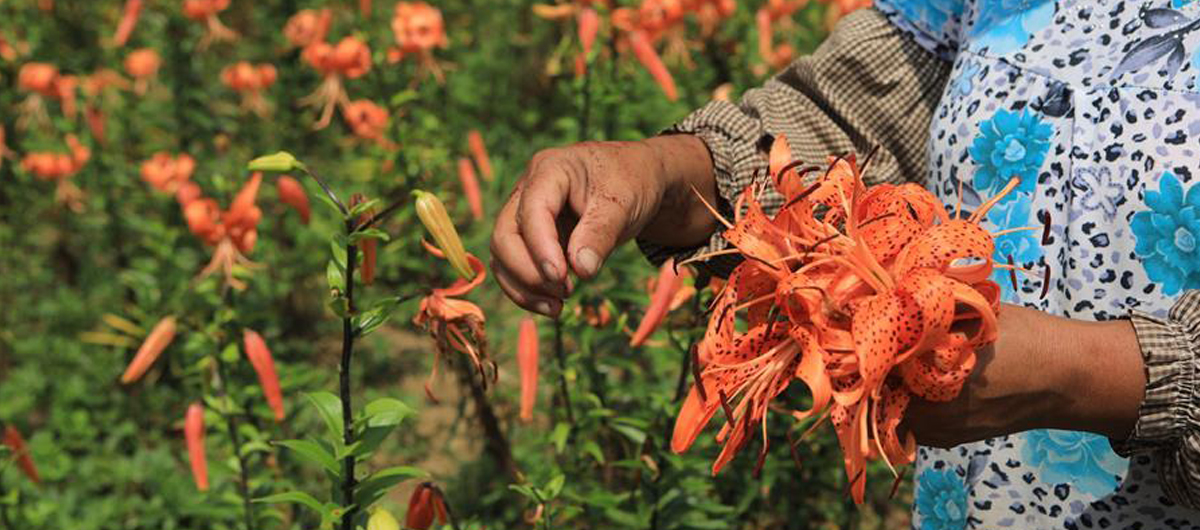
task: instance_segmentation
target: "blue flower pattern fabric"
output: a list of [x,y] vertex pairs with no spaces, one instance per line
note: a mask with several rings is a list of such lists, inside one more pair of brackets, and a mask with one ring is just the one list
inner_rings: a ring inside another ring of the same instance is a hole
[[[1073,318],[1100,320],[1123,317],[1131,308],[1162,315],[1182,290],[1200,287],[1200,3],[1194,0],[876,0],[877,8],[922,46],[954,63],[951,75],[931,124],[927,184],[949,207],[961,202],[967,214],[1017,176],[1020,185],[987,215],[984,224],[991,232],[1050,225],[1046,243],[1041,230],[1009,230],[997,238],[993,260],[1032,271],[1014,278],[1004,269],[991,278],[1002,286],[1002,300]],[[1079,432],[1036,430],[946,449],[918,448],[913,528],[944,530],[964,528],[996,529],[1167,528],[1200,530],[1200,513],[1167,502],[1150,456],[1118,457],[1103,436]],[[1050,284],[1043,298],[1041,274],[1050,270]]]
[[1167,171],[1159,179],[1160,190],[1148,190],[1144,192],[1144,201],[1149,210],[1136,212],[1131,219],[1131,228],[1136,239],[1136,250],[1150,279],[1161,284],[1165,294],[1177,294],[1185,289],[1200,288],[1200,209],[1200,188],[1192,187],[1185,195],[1182,185],[1173,173]]
[[922,515],[921,530],[957,530],[964,527],[968,511],[968,495],[963,480],[951,469],[926,469],[917,479],[917,492],[914,510]]

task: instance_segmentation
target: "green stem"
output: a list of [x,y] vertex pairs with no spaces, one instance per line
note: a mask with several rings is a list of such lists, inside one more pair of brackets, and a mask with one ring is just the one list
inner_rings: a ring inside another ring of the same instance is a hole
[[[245,528],[249,530],[254,530],[254,519],[253,506],[249,488],[249,481],[248,462],[243,450],[236,414],[234,410],[237,405],[231,395],[227,390],[228,381],[230,381],[228,370],[219,353],[215,357],[220,381],[220,385],[216,388],[218,395],[230,410],[223,415],[226,421],[226,425],[239,467],[239,473],[238,490],[243,502],[243,512]],[[227,288],[224,294],[225,305],[232,309],[234,305],[233,292]],[[230,336],[236,337],[236,326],[230,325]]]
[[556,318],[554,322],[555,339],[554,340],[556,358],[558,366],[560,388],[566,412],[568,422],[573,428],[575,424],[572,405],[568,386],[565,375],[566,371],[565,352],[562,330],[562,322],[561,318]]
[[[346,302],[346,312],[343,318],[343,343],[339,374],[339,385],[343,419],[343,443],[348,447],[354,443],[353,418],[350,372],[355,331],[353,326],[352,317],[355,311],[354,296],[354,271],[357,260],[357,246],[347,240],[346,252],[347,257],[344,278]],[[343,479],[341,487],[344,505],[355,505],[354,492],[357,483],[354,474],[355,456],[349,455],[343,459]],[[341,530],[354,530],[354,517],[358,509],[357,506],[351,506],[342,517]],[[352,219],[346,218],[345,223],[347,238],[354,232],[356,222]]]

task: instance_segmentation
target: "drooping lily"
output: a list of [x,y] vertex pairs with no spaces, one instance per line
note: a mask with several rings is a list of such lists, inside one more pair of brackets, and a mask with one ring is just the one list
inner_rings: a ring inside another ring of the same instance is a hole
[[444,75],[432,53],[435,48],[446,48],[448,43],[441,11],[422,1],[411,2],[402,1],[395,4],[391,25],[396,45],[388,50],[388,62],[396,63],[407,56],[416,56],[421,70],[430,72],[439,83],[444,82]]
[[161,65],[161,59],[158,53],[152,48],[141,48],[131,52],[126,57],[124,64],[125,71],[134,81],[134,92],[140,96],[146,93],[150,83],[156,75]]
[[277,190],[280,200],[294,209],[300,215],[302,223],[308,224],[310,219],[310,203],[306,192],[301,184],[294,178],[288,175],[281,175],[276,179]]
[[224,68],[221,74],[222,83],[240,94],[242,99],[241,104],[242,108],[250,111],[264,118],[270,112],[270,106],[263,96],[263,92],[275,82],[277,75],[275,67],[268,63],[253,64],[246,61],[240,61]]
[[332,20],[332,11],[326,7],[320,10],[310,9],[302,9],[291,17],[286,24],[283,31],[286,38],[293,47],[303,48],[324,41],[329,30]]
[[427,530],[432,527],[435,520],[440,524],[446,524],[449,516],[441,490],[429,481],[421,484],[415,489],[410,497],[408,509],[406,516],[405,527],[414,530]]
[[246,287],[245,283],[234,276],[235,269],[252,268],[259,266],[244,256],[253,249],[257,239],[257,225],[263,214],[255,203],[262,177],[261,173],[255,172],[235,197],[227,210],[222,211],[215,200],[208,198],[196,198],[182,205],[185,219],[191,231],[207,245],[214,248],[212,259],[198,275],[198,279],[203,279],[218,271],[224,275],[224,285],[240,290]]
[[189,155],[185,153],[173,156],[169,153],[160,151],[153,154],[151,158],[143,162],[140,168],[140,173],[143,180],[159,191],[170,193],[176,193],[184,184],[189,182],[195,168],[195,160]]
[[204,23],[207,31],[198,44],[198,49],[203,50],[212,44],[218,42],[235,40],[238,36],[237,32],[224,25],[218,17],[218,13],[228,8],[232,0],[183,0],[182,13],[188,18]]
[[386,149],[393,149],[397,146],[385,136],[390,115],[387,109],[367,99],[360,99],[348,103],[343,109],[343,115],[352,132],[359,138],[373,142]]
[[335,108],[340,107],[344,108],[350,101],[343,85],[343,79],[354,79],[364,76],[371,68],[371,53],[366,43],[353,36],[346,36],[335,46],[322,41],[315,42],[305,47],[301,57],[323,76],[323,81],[317,90],[300,100],[301,105],[321,108],[320,118],[314,125],[315,130],[323,129],[330,124]]
[[[487,275],[483,263],[473,255],[465,254],[473,275],[470,281],[459,278],[447,288],[436,288],[420,302],[419,311],[412,321],[415,325],[424,329],[434,338],[436,355],[431,374],[425,386],[426,393],[431,400],[436,401],[432,389],[441,357],[454,351],[464,354],[469,358],[485,385],[496,379],[496,365],[488,358],[485,328],[485,315],[477,305],[460,298],[482,284]],[[446,254],[440,249],[423,241],[425,249],[436,257],[446,259]]]

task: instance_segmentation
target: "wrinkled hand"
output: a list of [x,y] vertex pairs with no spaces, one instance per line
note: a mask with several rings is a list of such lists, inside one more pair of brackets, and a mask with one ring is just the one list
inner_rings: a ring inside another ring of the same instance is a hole
[[943,448],[1032,429],[1049,428],[1095,432],[1116,439],[1122,439],[1131,433],[1143,395],[1145,379],[1139,345],[1129,321],[1090,322],[1057,317],[1036,310],[1005,304],[1000,310],[998,339],[994,344],[977,351],[977,363],[958,397],[950,402],[937,403],[916,399],[910,404],[903,427],[911,429],[920,444]]
[[687,246],[704,241],[716,226],[694,196],[693,186],[713,202],[716,193],[708,151],[696,137],[680,135],[659,137],[637,142],[588,142],[540,151],[532,159],[497,218],[491,242],[492,268],[497,281],[508,296],[520,307],[550,316],[557,315],[572,288],[570,273],[584,279],[594,277],[613,248],[638,235],[669,246]]

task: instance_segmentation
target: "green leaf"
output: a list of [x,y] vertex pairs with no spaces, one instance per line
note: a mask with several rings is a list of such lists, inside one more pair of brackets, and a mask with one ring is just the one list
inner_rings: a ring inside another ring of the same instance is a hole
[[426,472],[418,468],[409,466],[396,466],[380,470],[360,482],[356,489],[355,498],[359,506],[368,507],[373,504],[393,487],[406,480],[429,476]]
[[351,243],[357,243],[363,240],[370,239],[375,239],[384,241],[388,241],[390,239],[390,235],[386,232],[380,229],[371,227],[358,230],[351,234],[349,239]]
[[581,450],[595,459],[597,463],[604,465],[606,460],[600,447],[593,441],[590,440],[583,443]]
[[358,436],[359,445],[351,452],[356,456],[365,458],[377,449],[391,432],[406,418],[414,413],[412,408],[400,401],[392,398],[381,398],[371,402],[365,407],[363,417],[355,421],[359,425],[364,426]]
[[531,486],[518,484],[510,484],[508,488],[521,494],[535,503],[541,503],[539,496],[535,489]]
[[285,151],[280,151],[273,154],[259,157],[249,162],[247,170],[254,171],[286,172],[296,170],[302,170],[306,167],[291,154]]
[[611,428],[622,434],[633,442],[634,444],[639,445],[643,444],[647,436],[645,431],[635,427],[614,422],[611,424]]
[[370,199],[356,205],[349,210],[349,217],[356,218],[371,209],[374,208],[380,204],[380,199]]
[[331,242],[331,256],[336,265],[340,270],[344,271],[347,263],[347,254],[346,245],[343,243],[336,240]]
[[559,474],[549,480],[542,489],[547,500],[556,498],[562,490],[565,483],[565,475]]
[[295,453],[303,460],[309,462],[318,464],[331,473],[339,478],[341,477],[339,466],[335,458],[320,445],[312,441],[304,440],[286,440],[282,441],[274,442],[275,444],[289,449]]
[[563,452],[570,433],[571,427],[569,424],[561,422],[556,424],[556,425],[549,437],[550,441],[555,447],[557,453],[561,453]]
[[335,442],[335,447],[341,447],[343,443],[343,417],[341,409],[341,400],[335,395],[331,393],[322,391],[306,393],[308,399],[316,409],[329,430],[331,437]]
[[299,503],[319,513],[324,513],[324,506],[317,499],[306,493],[298,491],[291,491],[254,499],[253,502],[258,503]]
[[338,292],[345,292],[344,270],[338,266],[337,261],[332,259],[327,263],[326,274],[327,282],[331,291]]
[[367,404],[364,408],[364,417],[368,426],[369,427],[392,426],[397,425],[416,412],[411,407],[398,399],[385,397],[374,400]]

